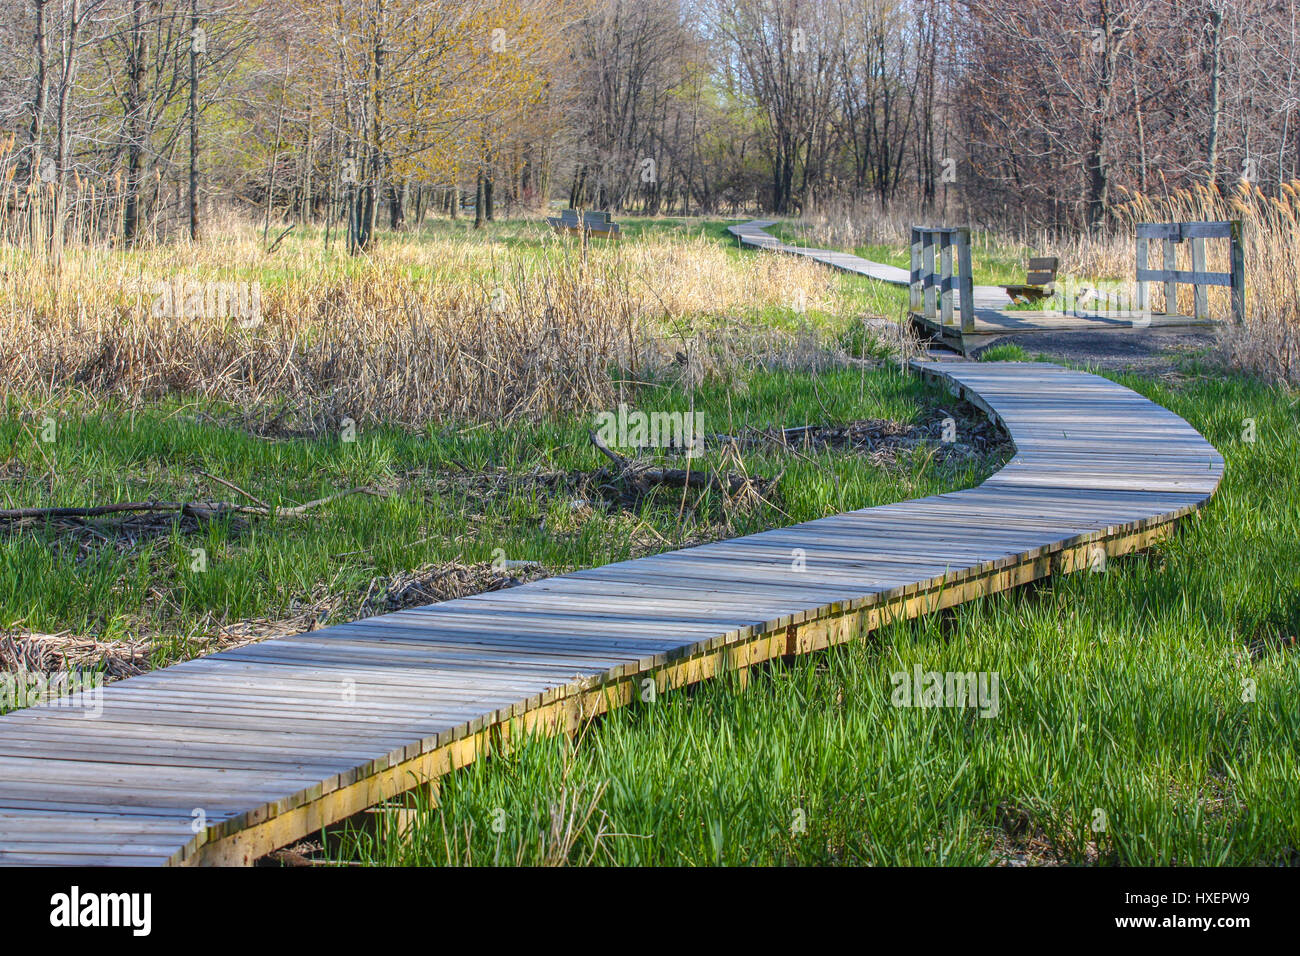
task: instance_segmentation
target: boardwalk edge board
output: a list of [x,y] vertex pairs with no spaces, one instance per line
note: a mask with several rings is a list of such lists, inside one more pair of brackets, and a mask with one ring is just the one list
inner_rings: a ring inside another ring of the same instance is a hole
[[[648,680],[661,692],[736,670],[743,682],[752,665],[844,644],[895,620],[911,618],[1151,546],[1210,499],[1224,471],[1221,455],[1181,418],[1106,379],[1047,363],[912,363],[916,371],[976,405],[1004,428],[1018,450],[1012,461],[976,488],[856,511],[782,528],[268,641],[130,678],[103,688],[104,718],[90,722],[48,704],[0,716],[0,863],[243,865],[357,813],[391,801],[533,734],[575,733],[590,718],[639,698]],[[324,706],[341,674],[357,674],[367,698],[357,710]],[[774,558],[805,540],[809,571],[781,580]],[[629,582],[662,604],[660,612],[628,609],[645,605]],[[240,746],[258,740],[257,759]]]

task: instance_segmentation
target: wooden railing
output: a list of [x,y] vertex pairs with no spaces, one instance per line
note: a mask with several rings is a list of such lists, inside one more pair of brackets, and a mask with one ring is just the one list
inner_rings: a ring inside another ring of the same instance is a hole
[[[1208,286],[1223,286],[1231,289],[1231,309],[1234,321],[1239,324],[1244,321],[1244,261],[1240,220],[1221,222],[1163,223],[1141,223],[1136,226],[1137,309],[1146,313],[1150,308],[1150,282],[1163,283],[1167,315],[1177,313],[1177,287],[1180,283],[1193,285],[1194,318],[1209,319]],[[1230,271],[1226,273],[1206,272],[1205,239],[1228,239],[1230,246]],[[1177,244],[1190,240],[1192,269],[1188,271],[1177,269]],[[1147,267],[1152,239],[1163,241],[1163,269],[1154,269]]]
[[[930,320],[938,319],[941,325],[954,325],[954,292],[956,293],[962,331],[974,331],[974,290],[971,272],[970,229],[963,227],[944,227],[936,228],[912,227],[911,234],[910,304],[912,312],[922,314]],[[955,249],[957,272],[952,268]]]

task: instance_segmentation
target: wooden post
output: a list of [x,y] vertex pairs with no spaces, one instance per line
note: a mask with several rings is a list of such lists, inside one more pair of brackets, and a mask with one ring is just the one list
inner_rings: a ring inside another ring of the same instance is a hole
[[922,267],[924,278],[924,313],[927,318],[932,320],[936,319],[935,282],[935,262],[934,233],[928,230],[923,230]]
[[973,293],[973,280],[971,264],[970,229],[964,227],[956,230],[956,235],[958,254],[961,324],[962,332],[973,332],[975,328],[975,311]]
[[[1193,313],[1195,318],[1208,320],[1209,316],[1207,286],[1199,282],[1193,282]],[[1191,241],[1191,256],[1193,273],[1198,276],[1206,271],[1205,239],[1200,237],[1193,237]]]
[[952,285],[953,267],[952,244],[953,240],[951,232],[945,232],[940,235],[940,286],[939,290],[941,309],[941,325],[947,326],[953,323],[953,306]]
[[912,313],[920,312],[922,305],[921,242],[919,230],[915,226],[911,230],[910,261],[909,308]]
[[1233,319],[1239,325],[1244,323],[1245,317],[1244,284],[1244,251],[1242,241],[1242,221],[1233,219],[1230,223],[1230,248],[1231,262],[1230,273],[1232,308]]
[[[1149,295],[1151,290],[1149,281],[1139,278],[1136,283],[1136,307],[1139,312],[1147,312],[1150,307]],[[1136,241],[1136,265],[1137,275],[1148,268],[1149,239],[1139,235]]]
[[[1171,237],[1166,237],[1163,241],[1164,270],[1172,272],[1177,270],[1177,240]],[[1171,278],[1164,281],[1165,297],[1165,315],[1178,315],[1177,298],[1177,282]]]

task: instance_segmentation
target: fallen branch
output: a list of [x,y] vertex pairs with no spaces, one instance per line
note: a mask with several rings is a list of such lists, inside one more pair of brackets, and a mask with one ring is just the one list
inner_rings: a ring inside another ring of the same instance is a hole
[[252,501],[257,505],[269,509],[270,505],[266,502],[254,496],[242,488],[229,481],[201,470],[199,474],[232,490]]
[[0,519],[9,521],[31,519],[54,520],[68,518],[73,519],[90,518],[123,513],[179,513],[185,516],[207,520],[227,514],[251,515],[261,517],[282,516],[297,517],[323,505],[354,494],[363,493],[380,496],[386,494],[367,486],[359,486],[295,506],[276,508],[266,505],[239,505],[228,502],[200,501],[181,502],[159,501],[139,501],[80,507],[35,507],[11,509],[0,509]]
[[595,432],[591,430],[589,437],[592,445],[619,468],[618,477],[643,493],[652,485],[666,485],[674,487],[711,488],[731,497],[747,490],[754,491],[768,484],[762,479],[752,479],[747,476],[733,474],[721,475],[703,470],[668,468],[633,461],[615,452],[603,443]]
[[285,237],[296,227],[296,224],[292,224],[280,233],[271,244],[267,250],[267,254],[269,255],[275,252]]

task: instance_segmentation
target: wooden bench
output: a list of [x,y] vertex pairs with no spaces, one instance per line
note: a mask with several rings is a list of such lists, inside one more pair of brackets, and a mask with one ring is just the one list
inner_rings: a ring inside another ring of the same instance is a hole
[[1049,293],[1046,287],[1056,280],[1060,260],[1055,257],[1035,257],[1030,259],[1025,284],[1010,285],[1002,287],[1014,303],[1039,301],[1047,297]]
[[611,221],[609,211],[592,211],[582,212],[580,217],[577,210],[566,208],[559,217],[548,217],[546,221],[557,233],[594,236],[615,239],[621,238],[620,225]]

